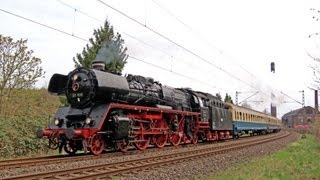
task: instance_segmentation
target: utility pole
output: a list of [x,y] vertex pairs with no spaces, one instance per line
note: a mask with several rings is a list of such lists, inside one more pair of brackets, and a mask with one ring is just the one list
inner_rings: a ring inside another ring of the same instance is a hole
[[[238,105],[242,103],[243,102],[263,102],[261,101],[247,101],[248,99],[254,96],[260,92],[240,92],[236,91],[236,105]],[[240,93],[253,93],[251,95],[247,97],[243,100],[240,102],[239,101],[238,97]]]
[[238,94],[241,92],[236,91],[236,105],[238,105]]
[[302,107],[305,107],[305,99],[304,90],[300,91],[298,91],[302,93]]
[[305,125],[305,114],[306,114],[305,110],[304,106],[305,108],[305,101],[304,90],[300,91],[298,91],[302,93],[302,105],[303,111],[302,120],[301,121],[302,125]]

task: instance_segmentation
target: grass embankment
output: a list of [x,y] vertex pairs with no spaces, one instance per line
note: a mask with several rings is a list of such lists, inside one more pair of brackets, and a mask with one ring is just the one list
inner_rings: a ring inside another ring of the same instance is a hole
[[209,177],[209,179],[237,179],[241,180],[250,179],[312,179],[320,179],[320,144],[316,140],[315,136],[311,135],[307,135],[306,139],[300,139],[296,142],[292,143],[289,147],[284,150],[278,152],[269,156],[259,159],[253,161],[240,164],[227,170]]
[[48,150],[47,146],[45,141],[38,140],[35,136],[35,132],[38,127],[44,128],[47,126],[50,116],[54,116],[53,115],[60,103],[58,98],[54,96],[49,95],[46,89],[28,89],[26,90],[21,90],[12,92],[10,99],[6,100],[5,104],[2,107],[0,115],[0,159],[6,159],[14,157],[23,156],[30,156],[47,152]]

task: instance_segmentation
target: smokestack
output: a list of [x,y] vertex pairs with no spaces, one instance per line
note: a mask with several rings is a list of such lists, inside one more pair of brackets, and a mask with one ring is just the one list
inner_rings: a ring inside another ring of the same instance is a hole
[[315,107],[316,113],[318,113],[318,109],[319,111],[318,106],[318,92],[319,91],[315,90],[315,101],[314,99],[315,103]]
[[95,60],[92,62],[92,68],[97,70],[104,71],[105,71],[105,63],[103,61]]

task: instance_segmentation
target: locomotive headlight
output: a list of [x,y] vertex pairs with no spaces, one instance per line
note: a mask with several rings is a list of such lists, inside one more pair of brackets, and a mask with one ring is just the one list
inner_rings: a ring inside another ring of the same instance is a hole
[[55,119],[54,123],[57,127],[58,126],[60,122],[59,119]]
[[71,78],[75,81],[77,81],[79,77],[79,75],[77,74],[73,74],[75,75]]
[[54,124],[57,126],[61,126],[63,122],[63,119],[58,119],[57,117],[54,121]]
[[88,116],[85,120],[85,122],[88,126],[89,125],[92,123],[92,119],[89,117]]

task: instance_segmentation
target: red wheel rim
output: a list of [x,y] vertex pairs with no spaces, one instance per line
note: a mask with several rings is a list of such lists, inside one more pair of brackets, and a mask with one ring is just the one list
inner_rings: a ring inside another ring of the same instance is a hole
[[104,140],[101,134],[94,134],[92,138],[91,137],[90,149],[93,154],[96,155],[100,154],[103,150],[104,150],[105,146]]
[[150,142],[150,136],[146,135],[143,134],[144,130],[145,132],[148,127],[148,124],[144,124],[140,122],[138,122],[139,127],[140,125],[140,130],[136,132],[140,133],[141,134],[136,134],[134,138],[135,141],[138,141],[133,143],[133,144],[137,149],[141,150],[141,151],[146,149],[149,146]]
[[182,138],[181,137],[179,134],[180,133],[175,133],[176,134],[172,134],[170,137],[170,143],[174,146],[178,146],[180,143]]
[[197,144],[198,142],[198,136],[196,135],[194,135],[192,141],[193,144]]
[[121,141],[123,142],[117,142],[116,145],[118,149],[122,152],[127,152],[130,146],[130,143],[125,140]]
[[154,138],[154,142],[155,146],[159,148],[163,148],[166,144],[167,143],[168,135],[155,135]]
[[150,138],[146,137],[144,136],[146,135],[142,135],[142,134],[140,135],[136,135],[135,140],[139,142],[134,142],[134,145],[137,149],[141,150],[145,150],[148,146],[150,143]]
[[[154,135],[153,140],[155,146],[159,148],[163,148],[166,145],[168,137],[168,134],[162,134],[160,135]],[[154,128],[158,128],[162,130],[160,131],[167,131],[168,129],[168,128],[167,124],[165,120],[159,120],[155,123]]]

